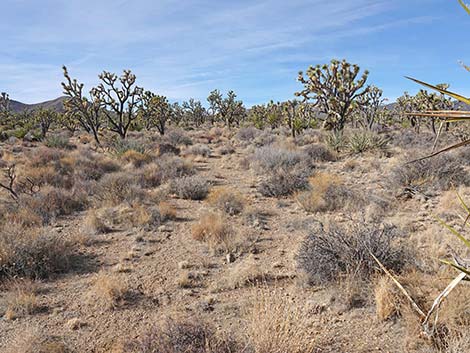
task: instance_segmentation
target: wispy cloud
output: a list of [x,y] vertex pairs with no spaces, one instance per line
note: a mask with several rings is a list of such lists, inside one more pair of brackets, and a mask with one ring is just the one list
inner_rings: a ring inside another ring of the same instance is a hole
[[[365,0],[290,0],[265,0],[257,2],[246,0],[231,2],[208,0],[181,1],[169,0],[92,0],[46,0],[39,2],[3,0],[2,6],[8,14],[0,24],[0,76],[0,90],[8,90],[14,98],[30,102],[53,98],[60,94],[61,64],[67,64],[72,74],[89,86],[97,83],[97,74],[104,69],[120,72],[124,67],[136,71],[140,84],[176,100],[192,97],[203,99],[212,88],[234,89],[250,104],[273,98],[280,99],[291,96],[297,87],[295,82],[296,72],[310,64],[349,52],[357,53],[356,42],[371,40],[379,32],[391,40],[402,29],[425,24],[434,19],[434,14],[409,11],[402,12],[409,2],[402,0],[394,2]],[[383,51],[377,51],[375,59],[367,55],[371,62],[380,61]]]

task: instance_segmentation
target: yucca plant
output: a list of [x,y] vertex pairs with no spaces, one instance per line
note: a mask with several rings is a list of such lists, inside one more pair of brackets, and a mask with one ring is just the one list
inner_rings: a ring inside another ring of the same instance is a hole
[[[430,310],[426,313],[420,307],[413,299],[406,290],[382,263],[371,253],[371,255],[375,260],[379,266],[393,281],[404,295],[410,302],[412,307],[421,319],[422,328],[424,333],[432,339],[436,339],[436,332],[439,309],[444,300],[457,285],[463,280],[470,280],[470,259],[463,259],[456,254],[452,254],[452,261],[446,260],[439,260],[442,262],[458,270],[459,273],[440,294],[436,297]],[[470,144],[470,138],[463,141],[444,148],[436,152],[434,150],[438,139],[443,127],[447,123],[470,121],[470,111],[457,111],[441,110],[439,111],[428,111],[417,113],[410,113],[408,115],[435,118],[439,118],[441,122],[432,153],[424,158],[429,158],[448,151]],[[444,86],[440,85],[435,86],[408,76],[407,78],[424,86],[432,89],[466,104],[470,106],[470,99],[459,94],[447,90]],[[437,217],[438,221],[461,241],[470,251],[470,240],[466,238],[463,234]],[[457,194],[460,202],[466,213],[466,217],[464,221],[464,226],[470,218],[470,209],[459,194]],[[470,7],[461,0],[458,0],[460,4],[470,16]],[[470,67],[464,65],[465,70],[470,71]],[[434,323],[431,323],[431,319],[434,315]]]

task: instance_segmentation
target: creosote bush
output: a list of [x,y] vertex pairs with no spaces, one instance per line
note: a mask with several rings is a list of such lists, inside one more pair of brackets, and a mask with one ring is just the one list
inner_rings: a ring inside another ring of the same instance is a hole
[[326,230],[322,225],[311,231],[302,243],[297,258],[299,268],[304,271],[310,283],[317,285],[337,280],[342,273],[355,273],[360,274],[366,278],[373,274],[376,268],[376,263],[369,253],[370,250],[384,266],[392,271],[399,272],[410,259],[408,252],[402,244],[398,241],[399,233],[395,227],[388,225],[367,225],[359,223],[352,223],[347,226],[330,225]]
[[209,191],[210,184],[207,180],[199,176],[187,176],[185,177],[179,178],[172,181],[170,185],[170,189],[172,193],[176,194],[179,198],[193,200],[201,200],[205,199]]
[[40,279],[49,277],[54,274],[67,271],[71,267],[74,254],[74,245],[70,242],[66,240],[63,236],[47,232],[43,229],[31,228],[26,228],[15,224],[7,223],[0,226],[0,278],[11,277],[25,277],[33,279]]

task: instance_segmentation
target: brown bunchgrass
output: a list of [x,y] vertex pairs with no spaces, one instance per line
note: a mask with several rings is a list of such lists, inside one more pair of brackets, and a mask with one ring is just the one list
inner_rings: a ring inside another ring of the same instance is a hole
[[311,353],[316,350],[315,333],[312,327],[312,322],[311,315],[305,306],[295,301],[293,297],[274,289],[274,290],[266,288],[257,291],[253,307],[248,316],[247,333],[251,344],[255,353]]
[[213,188],[208,197],[208,202],[213,206],[221,210],[230,215],[240,214],[243,210],[246,204],[245,198],[238,192],[234,190],[224,187]]
[[93,288],[93,292],[98,301],[109,308],[114,308],[124,303],[129,292],[129,287],[127,281],[121,277],[115,274],[111,274],[103,272],[100,272],[96,277],[94,281]]
[[168,202],[164,201],[161,201],[158,206],[158,210],[159,210],[162,221],[173,220],[177,219],[177,211],[175,207]]
[[200,219],[192,228],[192,236],[194,240],[205,242],[213,249],[222,246],[226,250],[228,250],[233,242],[234,234],[234,230],[228,223],[226,219],[219,214],[215,213],[205,213]]

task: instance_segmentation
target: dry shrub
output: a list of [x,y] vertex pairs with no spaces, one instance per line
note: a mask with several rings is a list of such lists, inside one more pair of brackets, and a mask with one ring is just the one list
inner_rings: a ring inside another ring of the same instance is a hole
[[441,190],[449,190],[451,187],[463,185],[470,186],[470,176],[459,159],[452,154],[443,154],[432,158],[416,161],[420,156],[416,154],[408,154],[403,162],[415,161],[410,163],[403,163],[392,169],[390,180],[392,184],[401,191],[406,188],[423,192],[430,189]]
[[243,210],[245,206],[246,202],[245,198],[238,192],[224,187],[219,187],[212,190],[208,198],[208,202],[213,206],[221,210],[230,215],[240,214]]
[[308,188],[308,180],[309,172],[307,175],[304,170],[292,170],[288,171],[283,169],[279,169],[268,177],[266,180],[262,181],[258,187],[258,191],[265,197],[279,197],[288,196],[298,191]]
[[96,210],[89,210],[86,215],[83,221],[83,230],[86,234],[91,235],[98,235],[107,233],[111,230],[106,224],[103,218],[105,218]]
[[309,179],[310,190],[297,194],[296,198],[297,200],[307,212],[317,212],[332,211],[340,209],[356,208],[365,203],[359,196],[344,185],[339,177],[335,175],[326,173],[318,173]]
[[168,220],[173,220],[177,219],[177,212],[176,208],[169,203],[165,201],[161,201],[158,206],[159,214],[160,212],[161,220],[164,222]]
[[227,250],[233,245],[234,237],[235,237],[233,229],[224,217],[216,213],[205,213],[200,219],[192,228],[192,235],[193,239],[208,243],[210,247],[214,249],[220,246]]
[[315,336],[315,331],[312,325],[312,316],[306,308],[290,296],[277,290],[264,289],[257,292],[254,302],[254,306],[248,317],[247,333],[251,344],[255,353],[312,353],[316,351]]
[[344,306],[346,310],[349,310],[357,308],[365,307],[371,302],[370,298],[370,294],[371,290],[370,285],[366,279],[364,279],[361,273],[346,273],[339,276],[339,289],[341,294],[340,301]]
[[4,315],[6,319],[11,320],[16,318],[36,314],[41,308],[38,301],[37,294],[38,289],[36,283],[28,280],[21,280],[19,281],[14,281],[8,284],[10,291],[7,297],[7,307]]
[[317,144],[310,144],[303,148],[303,150],[310,158],[312,160],[315,162],[327,162],[334,161],[336,160],[336,156],[328,147],[323,144]]
[[33,150],[29,157],[29,164],[33,167],[41,167],[53,162],[58,163],[63,156],[65,155],[64,151],[58,149],[45,147],[46,146],[42,146]]
[[109,274],[104,272],[100,272],[94,280],[93,288],[93,292],[95,299],[97,299],[99,303],[109,308],[114,308],[125,303],[130,292],[128,283],[125,279],[115,274]]
[[179,178],[172,181],[170,185],[170,189],[172,193],[176,194],[179,198],[193,200],[201,200],[205,199],[209,191],[210,184],[206,179],[199,176],[187,176],[185,177]]
[[306,153],[294,150],[290,150],[285,148],[269,146],[265,146],[256,150],[252,157],[253,165],[261,172],[274,173],[280,169],[289,170],[300,165],[307,167],[311,165],[309,156]]
[[80,149],[63,157],[60,161],[60,173],[63,174],[67,173],[75,175],[76,179],[89,180],[99,180],[103,175],[116,172],[120,170],[120,168],[117,162],[101,154],[85,149]]
[[378,278],[374,287],[374,293],[376,308],[376,314],[377,318],[381,321],[385,321],[395,317],[400,314],[400,309],[401,301],[396,286],[391,279],[387,276],[382,276]]
[[150,155],[146,153],[142,153],[134,150],[129,150],[125,152],[119,157],[123,160],[128,163],[131,163],[134,167],[139,168],[148,163],[153,159]]
[[167,157],[169,156],[158,159],[157,161],[146,166],[139,172],[138,176],[140,179],[140,183],[143,187],[150,188],[157,187],[164,183],[174,179],[192,175],[194,174],[194,169],[192,165],[178,157]]
[[191,139],[183,129],[171,129],[165,133],[164,138],[170,144],[175,146],[179,146],[183,145],[185,146],[192,145],[192,142],[193,143]]
[[184,155],[200,156],[205,157],[210,157],[211,153],[211,149],[206,145],[199,144],[192,146],[184,151]]
[[235,153],[235,148],[230,144],[224,144],[224,145],[217,149],[217,153],[221,155],[227,155]]
[[74,246],[68,241],[61,236],[47,232],[43,229],[26,228],[16,224],[6,223],[0,229],[0,277],[25,277],[35,279],[45,278],[49,277],[53,274],[67,271],[71,266],[74,253]]
[[390,270],[399,272],[410,259],[409,255],[402,243],[398,241],[399,233],[395,227],[388,225],[365,224],[357,222],[352,222],[345,226],[330,225],[327,230],[321,225],[312,230],[302,243],[297,258],[300,269],[304,271],[310,283],[320,285],[326,282],[338,280],[339,276],[346,273],[354,273],[367,278],[376,271],[376,263],[370,255],[370,251]]
[[95,187],[95,196],[102,204],[113,205],[118,205],[123,202],[131,203],[132,202],[141,200],[145,197],[145,193],[136,182],[136,178],[132,174],[124,172],[117,172],[119,173],[106,174],[98,183]]
[[238,288],[242,288],[246,286],[255,285],[267,281],[270,276],[258,263],[258,262],[251,257],[250,257],[242,261],[235,263],[233,267],[229,269],[225,275],[217,281],[212,289],[214,291],[233,290]]
[[198,318],[191,318],[177,319],[174,318],[165,320],[163,325],[156,326],[137,340],[132,341],[124,345],[124,353],[151,353],[155,352],[162,353],[226,353],[242,352],[243,348],[238,345],[230,336],[216,330],[210,325]]
[[30,329],[21,332],[6,348],[5,353],[70,353],[72,352],[60,338],[54,337],[49,337],[39,332],[39,329],[28,328]]

